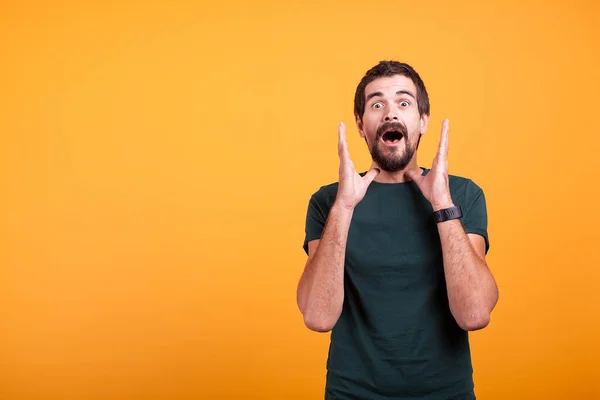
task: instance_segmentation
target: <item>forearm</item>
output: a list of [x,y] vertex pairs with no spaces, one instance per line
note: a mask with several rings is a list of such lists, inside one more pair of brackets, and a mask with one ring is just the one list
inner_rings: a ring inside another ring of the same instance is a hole
[[460,220],[455,219],[438,223],[438,230],[442,246],[444,268],[450,309],[459,326],[466,330],[474,330],[484,328],[489,322],[490,314],[498,299],[498,292],[496,283],[484,259],[477,253]]
[[334,204],[330,211],[325,227],[315,254],[308,261],[298,286],[298,305],[304,317],[305,324],[312,330],[321,331],[330,331],[337,321],[341,313],[344,297],[344,267],[347,237],[353,213],[353,209],[348,208]]

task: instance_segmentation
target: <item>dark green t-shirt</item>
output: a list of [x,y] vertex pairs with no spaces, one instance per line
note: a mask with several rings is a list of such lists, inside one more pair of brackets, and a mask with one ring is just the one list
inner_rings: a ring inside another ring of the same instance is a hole
[[[450,312],[445,282],[440,239],[430,203],[424,197],[413,181],[393,184],[371,183],[362,201],[356,206],[349,229],[345,262],[343,311],[332,331],[327,366],[326,399],[350,400],[360,399],[369,400],[389,399],[470,400],[475,398],[468,333],[459,327]],[[472,180],[450,175],[449,182],[453,202],[463,208],[462,223],[467,233],[481,234],[485,239],[487,252],[489,248],[486,205],[483,191]],[[320,188],[311,198],[308,207],[304,248],[308,253],[308,242],[321,237],[329,211],[335,200],[338,184],[334,183]],[[423,175],[430,171],[423,168]]]

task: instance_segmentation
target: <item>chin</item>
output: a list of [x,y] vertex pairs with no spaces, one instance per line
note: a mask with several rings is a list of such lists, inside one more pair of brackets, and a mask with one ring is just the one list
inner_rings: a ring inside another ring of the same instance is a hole
[[404,152],[397,152],[390,156],[384,155],[380,153],[373,154],[373,159],[379,167],[383,170],[387,172],[397,172],[405,169],[409,165],[411,157],[410,157]]

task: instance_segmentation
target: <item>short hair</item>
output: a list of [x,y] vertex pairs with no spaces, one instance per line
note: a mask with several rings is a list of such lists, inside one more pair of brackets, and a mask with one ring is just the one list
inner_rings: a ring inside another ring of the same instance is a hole
[[408,64],[396,61],[380,61],[377,65],[368,70],[357,86],[354,102],[354,110],[355,116],[359,117],[361,121],[364,114],[365,106],[365,88],[371,82],[382,77],[388,77],[396,75],[401,75],[410,78],[415,85],[417,91],[416,95],[419,115],[430,115],[430,110],[429,97],[424,83],[418,73]]

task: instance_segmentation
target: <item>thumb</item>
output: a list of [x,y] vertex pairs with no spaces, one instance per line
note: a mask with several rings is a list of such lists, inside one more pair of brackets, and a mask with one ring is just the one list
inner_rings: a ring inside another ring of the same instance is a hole
[[373,168],[367,172],[364,176],[363,178],[365,182],[367,185],[371,183],[374,179],[380,172],[380,169],[376,168]]
[[414,170],[406,170],[405,173],[405,177],[407,177],[412,180],[419,186],[423,177],[421,174]]

